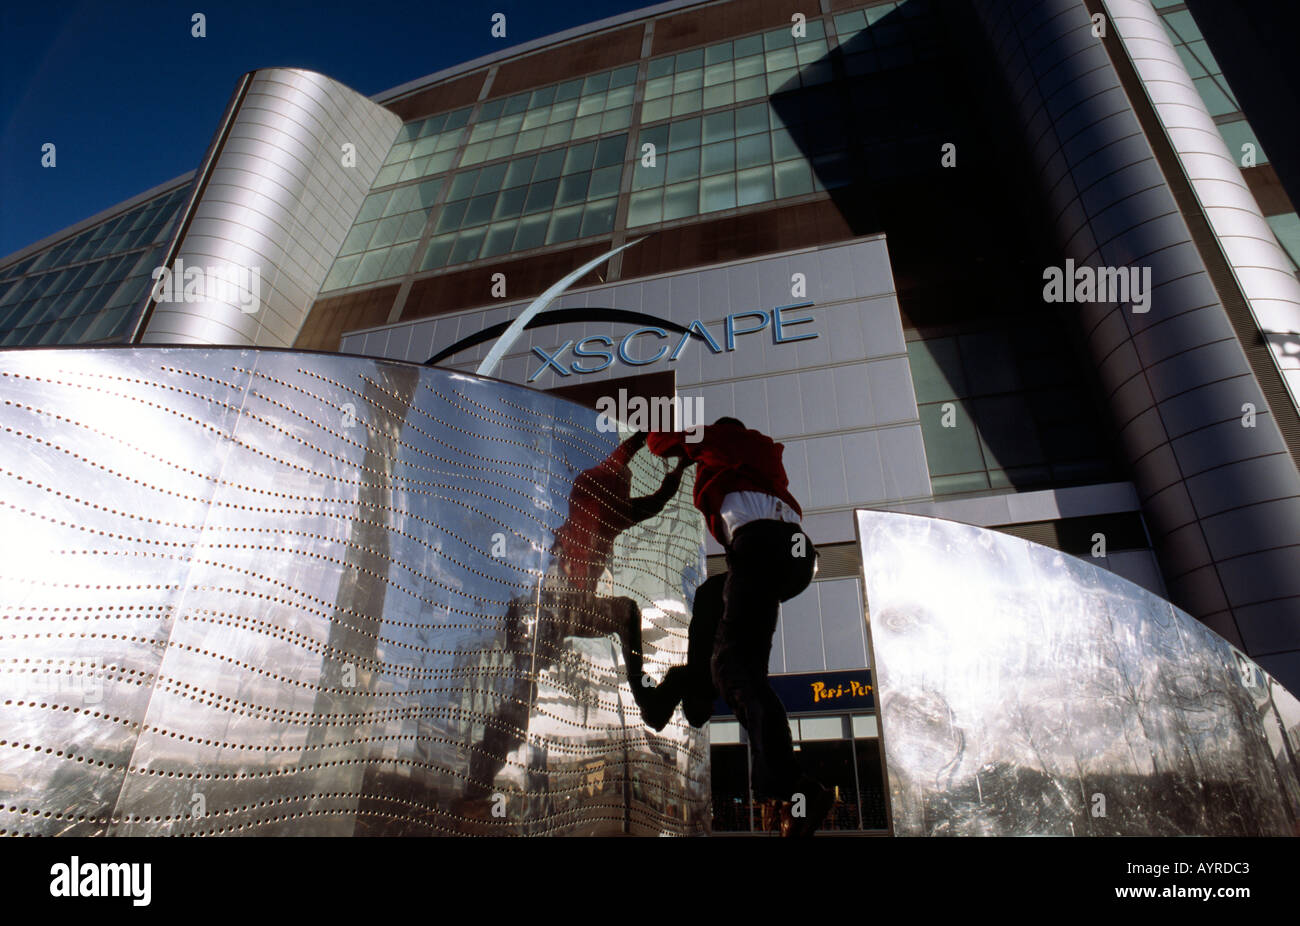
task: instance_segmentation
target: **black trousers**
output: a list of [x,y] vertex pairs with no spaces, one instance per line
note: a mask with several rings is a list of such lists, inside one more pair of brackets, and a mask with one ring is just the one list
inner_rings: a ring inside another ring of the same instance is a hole
[[727,551],[728,571],[723,591],[723,613],[716,632],[711,667],[715,685],[748,733],[752,755],[752,783],[756,798],[790,799],[796,788],[799,774],[784,708],[768,681],[768,665],[781,602],[794,597],[808,587],[813,577],[816,551],[800,526],[771,519],[747,523],[737,530]]

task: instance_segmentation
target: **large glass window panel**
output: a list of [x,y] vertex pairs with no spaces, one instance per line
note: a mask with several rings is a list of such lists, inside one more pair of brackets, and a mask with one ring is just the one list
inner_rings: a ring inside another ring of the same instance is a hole
[[581,228],[581,236],[586,237],[595,235],[606,234],[612,230],[614,221],[617,203],[616,199],[608,199],[591,203],[585,207]]
[[412,256],[417,245],[415,240],[392,248],[386,261],[380,278],[389,278],[404,275],[408,270]]
[[633,64],[615,70],[611,73],[610,88],[619,88],[634,85],[638,69],[637,65]]
[[352,226],[340,250],[340,254],[345,255],[360,253],[366,249],[370,238],[374,231],[375,223],[367,223]]
[[914,388],[919,403],[941,402],[969,394],[955,336],[907,342],[907,347]]
[[570,121],[576,115],[578,104],[578,99],[574,98],[568,100],[558,101],[552,106],[549,121],[552,125]]
[[678,70],[674,77],[673,84],[673,93],[677,94],[700,89],[703,85],[703,71],[699,68],[686,71]]
[[486,228],[473,229],[475,230],[464,231],[459,234],[453,247],[448,262],[452,264],[475,260],[478,256],[484,238],[486,234]]
[[678,72],[702,67],[704,63],[704,56],[702,48],[677,54],[675,69]]
[[521,124],[521,131],[525,131],[546,126],[549,122],[550,110],[549,106],[545,106],[534,110],[530,110],[525,116]]
[[602,115],[598,113],[593,115],[583,117],[576,120],[573,125],[572,136],[574,139],[589,137],[600,132],[602,120]]
[[535,110],[545,107],[549,107],[554,102],[556,89],[553,85],[532,92],[530,99],[528,109]]
[[608,110],[624,106],[631,105],[634,99],[634,86],[627,86],[609,91],[605,100],[605,109]]
[[439,233],[453,231],[461,226],[468,203],[465,199],[460,201],[445,204],[441,210],[434,229]]
[[735,102],[735,89],[733,84],[724,84],[716,87],[705,88],[703,95],[703,108],[708,109],[730,105]]
[[579,205],[556,210],[552,215],[547,235],[546,242],[550,244],[572,240],[579,237],[582,217],[583,207]]
[[448,262],[451,250],[455,241],[455,234],[450,234],[431,239],[420,266],[422,272],[443,266]]
[[811,36],[796,43],[796,54],[798,66],[806,66],[824,58],[828,55],[828,46],[823,38],[813,39]]
[[528,190],[524,187],[517,187],[502,192],[499,196],[494,214],[494,219],[512,218],[518,216],[523,210]]
[[653,79],[657,79],[673,73],[674,67],[674,60],[672,56],[652,60],[649,64],[647,74],[648,78]]
[[[945,412],[944,403],[925,404],[918,407],[929,469],[931,476],[942,476],[976,472],[983,473],[985,466],[978,438],[976,423],[970,412],[969,404],[960,399],[953,399],[951,412]],[[953,427],[943,427],[945,418],[952,423]]]
[[372,194],[367,197],[358,213],[357,222],[364,222],[379,218],[382,214],[392,194],[391,191]]
[[751,135],[739,138],[736,142],[736,166],[741,169],[771,162],[770,140],[768,136],[764,135]]
[[536,161],[536,156],[529,156],[510,161],[502,185],[506,189],[527,184],[531,178]]
[[518,228],[512,250],[519,251],[542,246],[545,242],[546,231],[550,218],[549,214],[541,213],[524,217],[518,224]]
[[732,208],[736,206],[735,178],[733,174],[727,174],[706,178],[701,181],[700,198],[700,212],[704,213]]
[[360,285],[372,282],[380,278],[388,253],[386,249],[367,252],[362,258],[352,280],[352,285]]
[[452,180],[447,198],[448,202],[456,201],[467,198],[472,195],[478,176],[479,170],[471,170],[467,171],[458,171]]
[[385,165],[390,165],[407,159],[410,155],[413,145],[408,142],[396,144],[391,148],[385,161]]
[[729,62],[732,57],[732,43],[728,41],[710,46],[705,49],[705,66],[716,64],[722,62]]
[[474,194],[479,195],[490,192],[494,192],[502,188],[504,184],[504,179],[509,166],[505,163],[498,163],[481,169],[474,187]]
[[503,117],[497,122],[494,134],[498,137],[517,134],[522,124],[523,118],[522,113]]
[[702,140],[705,144],[733,138],[735,134],[734,114],[730,111],[725,111],[704,116],[702,120]]
[[549,180],[560,176],[565,154],[563,150],[557,149],[538,155],[532,179],[534,183],[545,180]]
[[438,136],[438,140],[435,148],[436,151],[443,151],[453,149],[459,145],[464,132],[450,132]]
[[654,122],[667,118],[671,115],[671,97],[667,97],[658,100],[643,102],[641,121],[645,123]]
[[426,223],[427,213],[421,209],[407,214],[403,217],[401,226],[394,242],[399,243],[415,240],[419,238]]
[[708,176],[719,173],[735,170],[734,142],[726,141],[704,146],[702,150],[700,176]]
[[487,223],[491,218],[495,205],[497,194],[493,193],[476,197],[470,200],[461,227],[467,227]]
[[704,87],[710,87],[734,81],[734,66],[730,60],[707,67],[704,72]]
[[578,108],[576,114],[577,118],[603,112],[605,105],[605,96],[603,93],[597,95],[585,96],[580,99]]
[[558,179],[553,179],[534,184],[530,187],[525,207],[525,213],[530,214],[540,211],[546,211],[551,209],[554,203],[559,183]]
[[423,169],[423,174],[436,174],[444,172],[450,168],[455,155],[455,151],[448,151],[432,155],[427,161]]
[[588,195],[593,199],[618,194],[622,170],[621,165],[616,164],[611,166],[599,169],[592,173]]
[[699,118],[673,122],[670,127],[667,151],[674,151],[697,146],[701,143],[701,122]]
[[464,151],[461,158],[461,165],[466,166],[480,163],[488,157],[489,143],[481,143],[468,146]]
[[1206,77],[1193,80],[1196,88],[1207,108],[1212,116],[1225,115],[1236,111],[1237,107],[1228,97],[1213,78]]
[[672,95],[673,77],[664,77],[647,81],[645,87],[644,99],[648,101]]
[[601,93],[608,89],[610,82],[610,76],[609,72],[604,72],[587,77],[584,81],[582,91],[583,95],[588,95],[596,93]]
[[483,103],[480,109],[478,118],[480,123],[498,118],[502,112],[504,107],[504,100],[498,99],[489,101]]
[[737,204],[742,206],[771,201],[774,197],[772,170],[768,167],[761,167],[738,172],[737,178]]
[[415,179],[424,174],[424,169],[426,165],[427,159],[421,158],[405,162],[401,165],[402,169],[398,180],[403,182]]
[[564,143],[572,139],[572,122],[565,122],[558,124],[549,126],[545,131],[542,144],[543,148]]
[[699,198],[699,185],[698,180],[667,186],[664,191],[662,216],[664,221],[688,217],[697,214]]
[[765,73],[765,59],[763,55],[759,54],[740,59],[734,62],[734,76],[737,81],[760,76]]
[[771,132],[771,139],[773,155],[773,160],[778,161],[788,160],[794,158],[803,158],[803,152],[788,130],[778,129]]
[[653,166],[646,166],[642,160],[638,159],[633,169],[632,184],[632,190],[641,190],[661,186],[664,182],[667,161],[669,156],[661,150],[656,158]]
[[503,117],[511,117],[520,115],[528,108],[530,96],[529,92],[524,92],[514,95],[506,100],[502,111]]
[[518,225],[517,221],[507,221],[490,226],[480,256],[484,258],[492,257],[505,253],[511,249]]
[[384,219],[379,222],[370,243],[370,248],[383,248],[393,243],[401,226],[404,217],[398,216]]
[[515,148],[515,152],[521,152],[530,151],[542,147],[545,135],[545,129],[537,129],[532,131],[522,132],[517,138]]
[[775,168],[776,198],[781,198],[802,195],[813,191],[813,180],[808,164],[801,160],[779,162]]
[[670,183],[697,178],[700,173],[700,148],[693,148],[688,150],[674,152],[666,156],[666,169],[665,182]]
[[661,192],[657,189],[633,193],[630,198],[627,223],[630,227],[648,224],[660,221],[662,216],[661,199]]
[[592,167],[601,168],[619,164],[623,159],[626,148],[627,135],[620,135],[616,137],[602,139],[597,144]]
[[975,412],[986,461],[990,467],[1009,468],[1044,463],[1045,459],[1028,406],[1023,395],[1012,395],[974,399]]
[[556,89],[556,103],[575,100],[581,95],[583,80],[579,78],[558,85]]
[[788,68],[783,70],[769,72],[767,80],[767,84],[771,93],[790,92],[800,87],[798,68]]
[[735,102],[740,103],[750,100],[762,98],[767,95],[767,85],[766,80],[762,75],[737,81],[735,85]]
[[672,115],[677,116],[698,112],[702,107],[702,91],[697,90],[679,94],[675,94],[672,99]]
[[495,122],[479,122],[472,130],[468,140],[471,144],[492,139],[495,128]]
[[562,206],[584,201],[587,197],[587,189],[590,177],[589,173],[585,172],[574,174],[567,174],[561,179],[558,193],[555,201],[556,205]]
[[768,73],[777,73],[787,69],[795,68],[798,63],[795,47],[784,47],[768,50],[765,56],[765,68]]

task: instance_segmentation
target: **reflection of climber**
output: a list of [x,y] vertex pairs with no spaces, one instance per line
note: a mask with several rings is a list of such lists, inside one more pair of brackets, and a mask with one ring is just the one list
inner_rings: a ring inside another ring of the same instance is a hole
[[[484,724],[483,741],[471,751],[469,797],[485,795],[508,755],[524,739],[529,707],[535,697],[537,676],[565,637],[596,637],[618,633],[632,691],[638,702],[647,689],[642,685],[641,616],[637,603],[629,596],[604,598],[595,595],[600,579],[610,562],[617,535],[660,513],[678,489],[688,460],[683,460],[667,474],[654,494],[633,498],[630,461],[645,442],[646,434],[637,431],[613,451],[607,459],[581,473],[575,480],[569,500],[569,518],[555,531],[552,565],[536,598],[528,594],[512,601],[506,616],[507,651],[518,654],[532,650],[539,658],[530,671],[511,672],[512,688],[493,717]],[[536,633],[536,643],[527,641],[529,633]],[[525,618],[536,614],[535,625]]]
[[[651,434],[647,446],[653,453],[667,457],[678,456],[698,465],[693,501],[706,518],[710,532],[726,549],[727,574],[709,580],[697,591],[687,666],[644,695],[643,713],[650,724],[661,729],[680,698],[689,721],[699,724],[707,718],[706,700],[711,703],[713,693],[704,691],[699,661],[707,647],[708,625],[716,622],[711,661],[712,680],[747,731],[753,756],[753,784],[756,797],[781,802],[781,833],[790,836],[812,835],[834,802],[832,792],[801,772],[796,764],[785,710],[769,683],[767,670],[781,603],[808,588],[814,572],[816,552],[800,528],[801,509],[789,491],[782,459],[783,446],[733,418],[722,418],[705,429],[699,442],[689,443],[682,432]],[[693,623],[703,617],[706,623],[698,631]]]
[[603,462],[581,473],[575,481],[570,499],[568,520],[556,531],[554,548],[556,575],[555,591],[577,595],[571,624],[561,620],[566,635],[589,636],[619,633],[629,681],[637,700],[642,693],[641,616],[637,603],[628,597],[596,598],[595,593],[600,577],[608,565],[618,534],[660,513],[677,491],[688,460],[682,459],[666,476],[661,486],[654,494],[632,498],[632,472],[628,463],[648,438],[644,432],[635,432]]

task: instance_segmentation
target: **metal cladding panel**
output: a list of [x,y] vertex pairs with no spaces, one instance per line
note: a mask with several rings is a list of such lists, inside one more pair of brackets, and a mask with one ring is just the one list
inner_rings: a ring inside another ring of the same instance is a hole
[[704,577],[703,524],[685,484],[653,515],[628,525],[626,499],[655,493],[667,467],[642,448],[621,469],[619,436],[596,429],[596,413],[525,388],[434,368],[352,357],[250,349],[116,348],[0,352],[5,428],[0,445],[0,832],[11,834],[694,834],[709,827],[708,741],[681,721],[656,734],[644,728],[627,677],[657,676],[683,660],[694,589]]
[[857,519],[895,835],[1295,835],[1300,809],[1300,702],[1240,651],[1170,603],[1091,563],[1006,534],[954,522],[888,512],[858,511]]
[[1229,151],[1149,0],[1102,0],[1136,68],[1190,180],[1193,189],[1283,373],[1293,403],[1300,407],[1300,300],[1300,283],[1292,272],[1289,261],[1264,218],[1239,169],[1235,155]]
[[[1300,478],[1250,361],[1157,158],[1134,104],[1119,86],[1120,73],[1107,56],[1076,50],[1105,47],[1093,34],[1089,7],[1081,0],[976,0],[974,6],[1009,83],[1021,87],[1016,103],[1027,140],[1042,174],[1042,188],[1055,215],[1064,258],[1091,268],[1151,268],[1145,313],[1122,302],[1084,301],[1074,305],[1137,485],[1146,521],[1172,597],[1178,605],[1223,627],[1223,614],[1264,603],[1267,574],[1227,587],[1228,566],[1201,538],[1191,543],[1181,530],[1228,508],[1248,512],[1237,526],[1242,552],[1282,550],[1291,570],[1300,570],[1300,548],[1284,546],[1270,530],[1273,508],[1300,494]],[[1262,220],[1237,169],[1150,5],[1143,0],[1105,0],[1106,8],[1166,131],[1195,130],[1203,151],[1172,144],[1261,329],[1277,351],[1292,323],[1264,313],[1300,294],[1300,285],[1288,274],[1273,273],[1269,249],[1285,260],[1275,241],[1261,239]],[[1300,690],[1294,651],[1279,653],[1251,650],[1294,690]],[[1197,490],[1210,455],[1221,470],[1211,493]],[[1186,439],[1189,422],[1198,430],[1217,426],[1218,446],[1207,452],[1205,437]],[[1234,382],[1231,407],[1209,385]],[[1300,620],[1300,598],[1292,597],[1286,619],[1293,628]],[[1245,427],[1229,427],[1252,408],[1262,412]],[[1042,82],[1051,76],[1050,98]]]
[[[255,71],[221,148],[217,151],[208,181],[177,255],[182,267],[209,270],[209,280],[223,277],[242,287],[237,293],[214,282],[182,300],[181,293],[157,304],[143,337],[145,343],[223,344],[286,347],[293,342],[402,122],[397,116],[341,84],[311,72],[282,68]],[[355,147],[355,166],[343,166],[345,143]]]

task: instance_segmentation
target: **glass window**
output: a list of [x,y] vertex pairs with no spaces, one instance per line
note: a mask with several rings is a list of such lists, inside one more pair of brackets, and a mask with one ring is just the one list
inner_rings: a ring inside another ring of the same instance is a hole
[[480,171],[474,190],[475,195],[498,190],[502,188],[504,179],[509,165],[505,163],[499,163],[484,168]]
[[698,211],[699,187],[698,180],[667,186],[664,192],[662,217],[666,221],[695,215]]
[[564,150],[552,150],[538,156],[532,179],[534,183],[558,177],[561,173],[564,157]]
[[666,157],[666,169],[665,182],[669,183],[698,177],[700,172],[700,148],[694,148],[686,150],[674,152]]
[[705,116],[702,121],[702,139],[704,143],[708,143],[733,138],[735,134],[734,116],[730,110]]
[[702,107],[702,91],[696,90],[672,96],[672,116],[685,115],[699,111]]
[[391,248],[381,274],[381,278],[389,278],[404,275],[408,270],[417,242],[413,241]]
[[569,205],[573,203],[585,201],[587,197],[587,189],[590,177],[588,172],[584,171],[579,173],[565,175],[561,180],[558,192],[555,201],[556,205]]
[[698,146],[701,141],[701,120],[696,118],[673,122],[670,127],[668,150],[673,151]]
[[550,218],[548,214],[542,213],[525,217],[519,222],[513,250],[519,251],[542,246],[545,242],[546,231]]
[[518,216],[523,210],[527,193],[527,189],[523,187],[516,187],[503,192],[499,196],[494,214],[495,219],[509,218]]
[[698,68],[688,71],[678,70],[673,80],[673,90],[674,94],[700,89],[703,85],[703,71]]
[[718,86],[705,88],[703,95],[703,108],[707,109],[730,105],[735,101],[734,85],[730,84],[724,84]]
[[435,228],[436,232],[443,232],[452,231],[460,227],[468,204],[464,199],[458,202],[446,203],[440,212]]
[[472,193],[478,176],[479,170],[459,171],[453,178],[448,194],[447,199],[450,202],[468,198]]
[[546,242],[550,244],[572,240],[579,237],[583,210],[583,206],[572,206],[556,210],[552,215],[547,235]]
[[461,226],[472,226],[488,222],[491,218],[495,205],[497,194],[493,193],[474,198],[470,200]]
[[527,184],[531,177],[537,159],[535,155],[516,159],[510,162],[504,179],[501,186],[506,189]]
[[778,163],[775,168],[775,182],[777,198],[782,198],[801,195],[812,192],[813,188],[812,177],[807,163],[801,160]]
[[559,183],[558,178],[538,183],[534,183],[529,191],[525,207],[525,212],[530,214],[551,209],[554,203]]
[[424,257],[419,270],[424,271],[443,266],[447,263],[455,240],[455,234],[445,235],[431,239]]
[[649,79],[657,79],[673,73],[674,65],[674,58],[670,56],[654,60],[649,63],[647,75]]
[[705,213],[725,209],[734,208],[736,204],[735,185],[735,178],[733,174],[724,175],[706,178],[701,181],[700,198],[700,212]]
[[461,232],[457,237],[449,258],[449,263],[460,263],[476,259],[481,248],[483,239],[486,234],[486,228],[477,229]]
[[630,198],[627,222],[629,226],[635,226],[659,222],[662,216],[660,191],[656,189],[647,191],[634,193]]
[[736,165],[740,168],[751,167],[771,162],[770,141],[767,135],[750,135],[736,140]]
[[592,166],[595,155],[596,146],[594,142],[568,147],[562,171],[565,174],[589,170]]
[[595,235],[606,234],[612,230],[614,221],[617,199],[608,199],[588,204],[584,211],[581,229],[581,236],[586,237]]
[[666,98],[659,100],[643,102],[641,121],[645,123],[654,122],[667,118],[671,115],[671,98]]
[[690,69],[701,68],[704,63],[704,56],[702,48],[680,53],[676,57],[676,63],[675,70],[680,73],[681,71]]
[[621,165],[616,164],[611,166],[599,169],[592,173],[588,195],[593,199],[618,194],[622,171]]
[[729,172],[735,169],[734,142],[726,141],[705,146],[702,150],[701,163],[701,175],[705,176],[725,172]]
[[505,253],[511,249],[518,225],[517,221],[508,221],[495,224],[490,227],[482,248],[481,257],[486,258]]
[[773,182],[771,169],[766,166],[739,172],[737,176],[737,201],[740,206],[750,205],[772,200],[774,196],[773,189]]
[[732,54],[732,42],[724,42],[719,44],[713,45],[705,49],[705,65],[712,65],[721,62],[730,62]]

